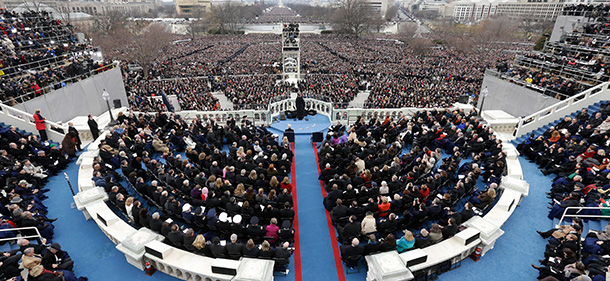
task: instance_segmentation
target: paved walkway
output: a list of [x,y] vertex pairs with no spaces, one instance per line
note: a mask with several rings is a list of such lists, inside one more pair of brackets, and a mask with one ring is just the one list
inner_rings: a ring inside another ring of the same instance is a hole
[[223,93],[219,91],[220,92],[213,92],[212,95],[218,99],[221,107],[221,109],[225,109],[232,110],[233,108],[233,104]]
[[355,107],[363,108],[363,106],[365,102],[368,98],[370,94],[370,90],[365,90],[367,91],[360,91],[354,99],[349,103],[348,107],[352,108]]

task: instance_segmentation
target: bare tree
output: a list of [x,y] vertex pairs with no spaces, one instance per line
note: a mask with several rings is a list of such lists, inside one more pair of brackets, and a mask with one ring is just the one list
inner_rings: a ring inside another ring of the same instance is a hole
[[151,23],[143,27],[139,32],[132,34],[131,39],[128,43],[128,51],[123,54],[124,58],[127,60],[136,62],[143,68],[143,72],[147,77],[148,71],[154,61],[159,55],[161,50],[169,44],[171,36],[165,29],[164,25],[155,23]]
[[42,10],[47,6],[43,4],[41,0],[23,0],[23,5],[24,3],[25,8],[32,10],[36,12],[40,12]]
[[334,29],[343,32],[349,33],[358,36],[369,28],[373,19],[374,12],[364,0],[341,0],[340,4],[335,13],[334,20],[333,18]]
[[406,43],[410,42],[414,37],[417,31],[418,27],[419,26],[415,23],[411,22],[407,22],[399,24],[398,29],[398,35],[401,41],[405,42]]
[[111,59],[118,60],[123,60],[137,63],[142,67],[144,75],[147,76],[150,68],[155,59],[159,57],[161,50],[168,45],[172,37],[170,33],[166,31],[166,27],[160,23],[150,23],[145,21],[139,22],[133,22],[121,21],[121,18],[114,18],[113,16],[112,20],[107,19],[103,21],[102,29],[98,29],[92,36],[94,44],[100,46],[105,55]]
[[553,25],[553,22],[548,20],[540,21],[534,19],[529,17],[525,17],[522,21],[518,27],[526,33],[525,35],[528,39],[528,40],[537,35],[544,33],[544,31],[548,29],[552,29]]
[[369,22],[369,25],[370,29],[374,30],[378,33],[385,27],[387,22],[378,14],[374,14],[376,15],[373,15]]
[[397,16],[398,12],[398,7],[393,5],[387,8],[389,9],[386,10],[385,19],[388,21],[390,21]]
[[418,38],[413,38],[409,44],[410,47],[414,54],[418,55],[422,55],[426,53],[433,45],[433,43],[430,39],[421,37],[416,37]]
[[241,9],[237,6],[231,3],[232,2],[228,2],[217,6],[213,6],[208,14],[206,21],[216,27],[219,33],[229,33],[235,31],[237,28],[239,20],[241,17]]
[[189,13],[187,17],[188,21],[188,34],[192,41],[193,40],[194,40],[198,34],[205,31],[204,24],[203,20],[202,20],[205,15],[205,11],[204,8],[200,7],[193,7],[190,14]]
[[515,35],[514,31],[517,29],[515,23],[507,17],[496,17],[485,20],[481,24],[484,33],[486,33],[486,37],[491,41],[511,41],[514,39]]

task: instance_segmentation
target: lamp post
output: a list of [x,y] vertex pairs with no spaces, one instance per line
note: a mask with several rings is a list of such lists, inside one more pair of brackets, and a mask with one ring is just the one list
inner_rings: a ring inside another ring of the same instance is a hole
[[102,94],[102,99],[106,101],[107,106],[110,116],[111,121],[108,124],[108,126],[113,127],[111,126],[117,125],[117,123],[113,116],[110,105],[109,106],[110,95],[104,88]]
[[481,92],[479,96],[481,99],[482,97],[481,102],[479,110],[479,116],[482,116],[483,105],[488,94],[488,90],[486,86]]

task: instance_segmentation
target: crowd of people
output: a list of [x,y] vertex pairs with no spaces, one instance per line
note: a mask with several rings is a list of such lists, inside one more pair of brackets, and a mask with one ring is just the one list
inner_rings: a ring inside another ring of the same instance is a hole
[[[458,231],[458,226],[472,217],[478,209],[483,211],[492,205],[499,191],[498,185],[504,172],[506,154],[502,150],[502,142],[495,137],[493,130],[480,124],[474,117],[474,112],[440,110],[442,111],[423,111],[410,116],[401,116],[396,119],[384,115],[366,122],[362,119],[357,120],[349,129],[339,123],[332,126],[325,140],[319,144],[318,154],[320,173],[319,177],[328,193],[323,202],[337,231],[344,260],[349,263],[352,258],[382,251],[397,250],[401,252],[417,248],[423,248],[455,235]],[[477,186],[479,179],[487,184]],[[448,157],[442,158],[442,153],[448,153]],[[460,165],[463,160],[471,157],[464,164]]]
[[602,3],[597,4],[583,4],[569,5],[564,7],[562,13],[563,15],[574,16],[580,16],[585,15],[591,17],[597,17],[605,15],[610,12],[610,5]]
[[253,18],[246,18],[242,19],[242,22],[248,24],[276,24],[288,22],[293,23],[323,23],[326,21],[316,20],[309,17],[303,17],[297,14],[292,8],[286,7],[273,6],[268,8],[264,10],[262,14],[257,16]]
[[[292,207],[292,184],[288,176],[292,165],[293,153],[286,139],[278,143],[275,137],[263,127],[256,127],[246,118],[235,120],[231,118],[223,125],[212,118],[203,120],[195,119],[188,123],[177,114],[135,115],[123,115],[118,121],[122,124],[110,131],[99,145],[99,156],[94,159],[92,178],[96,185],[104,187],[109,195],[109,200],[137,227],[145,227],[165,235],[167,244],[186,250],[212,257],[238,259],[242,257],[276,258],[287,264],[291,253],[294,234],[292,223],[295,213]],[[150,210],[144,207],[143,202],[157,207]],[[224,144],[229,144],[228,152],[222,150]],[[166,218],[171,218],[173,223],[166,222]]]
[[606,4],[592,5],[579,4],[564,7],[564,13],[568,15],[584,14],[588,21],[581,26],[577,26],[569,33],[564,34],[559,42],[547,42],[543,52],[524,54],[509,65],[505,62],[501,62],[496,68],[506,78],[512,81],[548,95],[561,99],[572,96],[596,85],[609,80],[610,76],[610,71],[606,66],[607,62],[604,53],[608,51],[607,38],[603,34],[608,34],[610,21],[608,19],[610,5]]
[[99,72],[109,69],[101,67],[110,63],[94,62],[89,55],[96,50],[91,45],[77,42],[68,26],[60,21],[53,18],[51,14],[45,11],[26,11],[21,13],[0,9],[1,19],[0,28],[0,101],[12,104],[19,103],[78,81],[91,75],[95,71]]
[[[508,44],[498,47],[496,43],[481,47],[485,55],[476,52],[462,53],[443,47],[432,48],[424,55],[414,54],[407,46],[394,39],[379,40],[375,38],[353,38],[343,35],[322,35],[300,34],[303,81],[291,90],[302,95],[336,103],[342,107],[347,106],[368,82],[371,93],[364,106],[370,108],[419,107],[444,107],[452,105],[462,95],[477,96],[485,69],[512,58],[511,53],[496,51],[502,48],[523,50],[523,45]],[[191,78],[204,76],[208,79],[181,87],[189,88],[186,100],[198,94],[208,98],[207,88],[201,88],[198,84],[210,83],[213,91],[222,91],[237,108],[260,108],[279,97],[288,96],[287,87],[278,81],[281,68],[280,38],[276,35],[265,34],[223,35],[205,36],[194,41],[172,44],[164,53],[181,55],[169,57],[160,57],[148,73],[155,78]],[[132,72],[125,74],[126,88],[142,106],[146,108],[156,108],[154,102],[142,101],[145,97],[160,93],[153,80],[145,80],[142,73]],[[186,108],[202,110],[217,110],[204,102]],[[184,92],[165,88],[165,94],[179,93],[183,96]],[[133,92],[134,87],[144,91]]]
[[241,76],[223,77],[214,82],[214,86],[215,90],[223,92],[225,95],[233,104],[234,109],[266,109],[268,104],[273,101],[289,98],[292,90],[292,86],[288,84],[278,83],[276,75],[252,75],[250,76]]
[[[584,108],[573,118],[567,117],[538,136],[533,134],[517,147],[520,153],[539,165],[543,175],[556,175],[547,196],[550,201],[549,219],[560,218],[568,207],[606,207],[610,206],[606,201],[609,195],[610,179],[608,165],[610,161],[606,155],[610,125],[610,107],[605,103],[598,112],[589,112]],[[610,262],[600,257],[606,252],[604,244],[608,239],[607,232],[600,233],[589,232],[583,240],[583,222],[575,217],[570,225],[564,225],[548,230],[539,231],[540,235],[549,241],[544,254],[544,259],[540,260],[541,265],[531,265],[540,271],[539,280],[562,280],[564,276],[571,278],[586,275],[594,280],[605,280],[606,270]],[[606,210],[581,210],[578,215],[599,215],[606,214]],[[568,210],[567,214],[576,214],[576,210]]]
[[[23,134],[13,126],[6,126],[0,130],[0,187],[2,191],[0,195],[0,229],[27,228],[16,231],[4,231],[0,234],[0,238],[14,238],[18,235],[35,237],[39,234],[41,239],[32,239],[31,243],[26,239],[16,239],[19,249],[3,252],[0,267],[0,276],[6,280],[13,278],[20,278],[21,274],[20,264],[25,268],[29,270],[30,280],[45,280],[84,281],[85,277],[77,278],[73,272],[74,263],[58,243],[51,243],[54,236],[54,223],[58,218],[50,218],[44,202],[48,197],[44,194],[50,190],[46,186],[49,177],[58,173],[68,165],[73,154],[68,154],[65,146],[39,139],[36,135],[28,134]],[[61,274],[64,279],[55,279]]]

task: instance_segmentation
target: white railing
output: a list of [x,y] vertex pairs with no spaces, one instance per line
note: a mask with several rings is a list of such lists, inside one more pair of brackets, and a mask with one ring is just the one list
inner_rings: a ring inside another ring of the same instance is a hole
[[519,117],[519,121],[516,128],[515,137],[519,137],[551,122],[568,114],[580,109],[603,100],[610,99],[610,90],[608,89],[610,82],[606,82],[582,92],[572,97],[568,98],[530,115],[523,117]]
[[[472,105],[456,104],[449,108],[417,108],[413,107],[403,108],[372,109],[354,108],[335,108],[335,104],[331,102],[327,102],[312,98],[304,98],[305,104],[305,110],[314,110],[319,114],[329,117],[331,122],[340,121],[344,123],[354,122],[358,117],[362,117],[366,122],[372,118],[384,118],[387,114],[394,118],[398,118],[403,114],[406,116],[410,116],[414,113],[422,111],[443,110],[449,109],[452,110],[461,109],[470,110],[474,108]],[[196,117],[200,119],[214,118],[218,122],[223,122],[232,117],[237,120],[245,116],[256,125],[269,125],[283,112],[287,110],[296,110],[295,99],[291,98],[271,103],[268,105],[266,110],[258,110],[250,109],[242,110],[208,111],[186,110],[175,112],[188,121]],[[133,112],[136,114],[148,114],[153,115],[157,113],[153,112]],[[164,112],[170,114],[170,112]]]
[[42,241],[42,237],[39,231],[36,227],[17,227],[19,228],[0,229],[0,232],[14,231],[29,230],[34,230],[38,234],[34,235],[29,235],[12,237],[4,238],[0,239],[0,243],[5,243],[3,242],[15,240],[16,241],[20,239],[37,239],[38,241]]
[[408,117],[417,112],[439,110],[443,111],[447,109],[453,110],[460,109],[470,110],[474,108],[473,106],[462,104],[460,105],[456,104],[449,108],[417,108],[413,107],[397,108],[390,108],[382,109],[378,108],[374,109],[352,108],[338,109],[333,109],[333,113],[331,117],[331,121],[344,121],[351,123],[355,121],[359,117],[363,118],[365,122],[373,118],[383,118],[387,115],[395,119],[400,117],[403,114]]
[[[38,133],[34,119],[33,114],[8,106],[9,105],[0,104],[0,121],[19,128],[19,129],[36,134]],[[61,143],[65,135],[68,131],[68,126],[47,120],[45,122],[47,129],[47,135],[50,140]],[[55,129],[63,130],[63,133],[59,132]]]
[[[610,209],[610,207],[566,207],[558,224],[558,226],[562,224],[565,218],[590,218],[609,219],[610,215],[579,215],[578,213],[583,210],[595,210]],[[566,213],[571,210],[576,210],[576,214],[568,214]]]

